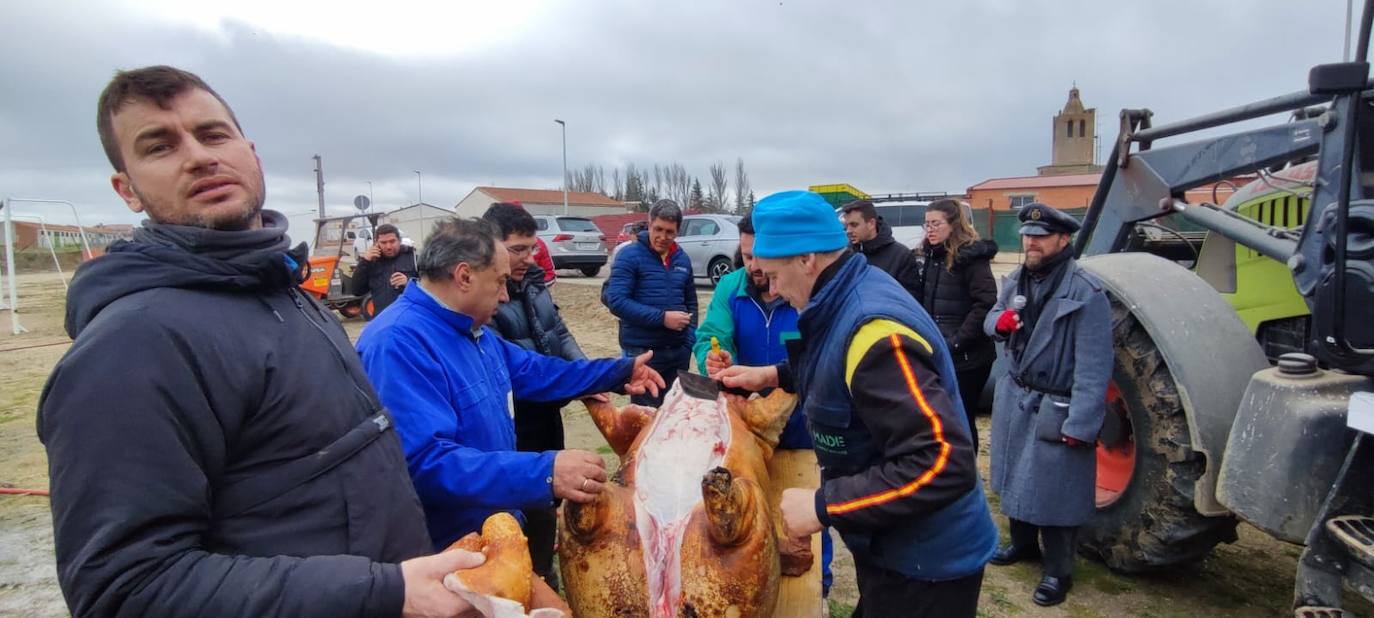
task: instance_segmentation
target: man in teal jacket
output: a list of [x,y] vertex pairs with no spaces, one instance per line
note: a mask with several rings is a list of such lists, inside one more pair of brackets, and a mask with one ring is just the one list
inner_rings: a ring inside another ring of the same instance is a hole
[[516,452],[511,399],[531,401],[566,400],[614,390],[656,394],[664,380],[647,365],[651,352],[634,358],[568,361],[531,352],[507,341],[486,327],[500,304],[508,300],[506,283],[510,276],[510,256],[494,226],[485,221],[455,220],[442,224],[426,241],[418,263],[420,284],[408,286],[396,303],[368,326],[357,343],[366,372],[395,421],[411,477],[424,509],[431,538],[439,549],[478,529],[493,512],[553,507],[555,497],[581,503],[593,501],[607,478],[601,456],[578,450]]
[[[799,339],[797,310],[788,304],[786,300],[770,290],[767,279],[759,268],[753,254],[755,236],[751,218],[747,215],[739,221],[739,268],[721,279],[716,287],[693,348],[699,371],[710,376],[729,365],[762,366],[774,365],[787,359],[786,341]],[[812,448],[811,440],[806,430],[804,416],[798,408],[791,416],[781,435],[778,448],[789,449]],[[720,354],[712,354],[712,339],[719,343]]]

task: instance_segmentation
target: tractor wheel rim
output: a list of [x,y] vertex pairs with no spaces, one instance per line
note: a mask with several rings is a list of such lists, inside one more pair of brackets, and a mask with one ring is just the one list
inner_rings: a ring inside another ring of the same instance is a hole
[[1136,446],[1129,407],[1116,384],[1113,380],[1109,383],[1106,398],[1107,414],[1115,414],[1121,424],[1123,436],[1110,445],[1099,442],[1096,449],[1097,470],[1096,477],[1096,508],[1108,507],[1118,501],[1125,493],[1133,476],[1136,459]]

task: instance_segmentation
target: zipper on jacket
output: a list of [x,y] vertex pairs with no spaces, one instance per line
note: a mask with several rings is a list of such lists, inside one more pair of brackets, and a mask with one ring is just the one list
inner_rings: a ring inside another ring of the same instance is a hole
[[[764,348],[771,351],[771,343],[773,335],[771,328],[771,323],[774,312],[765,311],[754,297],[746,295],[765,318],[765,334],[766,340],[770,343]],[[773,359],[770,352],[768,356],[769,363],[774,363],[781,362],[782,359]],[[784,353],[784,359],[786,359],[786,353]]]
[[379,402],[375,400],[358,384],[357,377],[350,369],[345,356],[338,344],[307,312],[296,288],[287,288],[287,293],[293,301],[299,312],[306,321],[329,342],[331,348],[336,354],[336,358],[340,363],[345,372],[350,378],[350,382],[355,390],[372,408],[374,412],[382,408]]

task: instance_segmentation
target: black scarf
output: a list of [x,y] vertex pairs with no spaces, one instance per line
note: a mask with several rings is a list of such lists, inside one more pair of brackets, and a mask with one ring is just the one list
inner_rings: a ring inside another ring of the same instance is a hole
[[[1015,293],[1026,298],[1026,305],[1020,312],[1023,326],[1013,333],[1009,340],[1010,346],[1018,362],[1040,318],[1044,308],[1051,296],[1057,291],[1069,269],[1068,265],[1072,260],[1072,252],[1066,246],[1063,250],[1041,263],[1038,268],[1032,269],[1024,265],[1018,276]],[[1035,294],[1032,285],[1032,278],[1047,282],[1039,295]]]
[[107,249],[106,255],[82,264],[72,282],[66,309],[66,329],[73,338],[109,303],[134,293],[153,288],[189,288],[237,291],[280,290],[299,284],[299,269],[307,258],[304,243],[290,251],[285,217],[276,212],[264,210],[262,229],[229,231],[147,222],[133,233],[133,240],[113,243]]

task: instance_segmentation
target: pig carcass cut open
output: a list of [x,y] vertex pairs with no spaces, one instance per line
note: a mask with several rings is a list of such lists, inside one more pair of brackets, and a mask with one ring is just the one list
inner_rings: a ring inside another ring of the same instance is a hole
[[[587,402],[592,418],[620,459],[620,466],[594,503],[565,505],[559,545],[560,566],[573,615],[669,618],[684,616],[772,616],[781,574],[777,524],[764,490],[770,481],[767,464],[796,400],[779,389],[768,397],[728,403],[723,394],[710,401],[685,394],[679,380],[658,410],[632,405],[619,409],[605,403]],[[806,570],[813,562],[808,543],[785,543],[783,560],[792,576]]]

